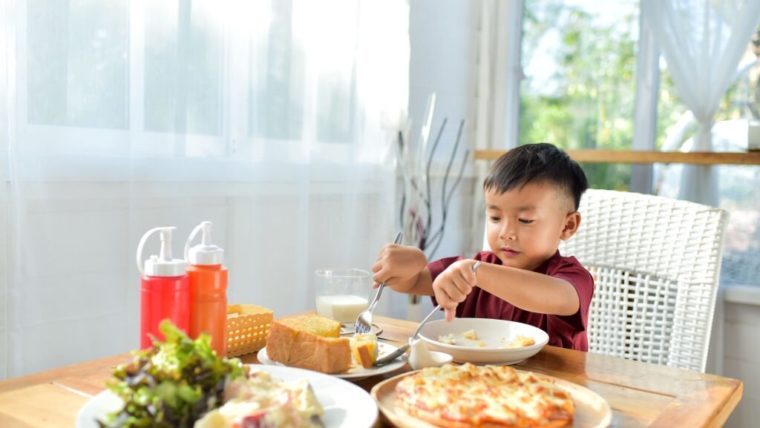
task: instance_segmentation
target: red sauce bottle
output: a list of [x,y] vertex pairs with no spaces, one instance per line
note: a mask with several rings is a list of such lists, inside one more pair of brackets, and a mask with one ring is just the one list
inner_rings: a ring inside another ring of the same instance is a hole
[[[150,230],[144,234],[138,245],[136,258],[138,269],[141,274],[140,309],[140,349],[151,347],[153,337],[160,340],[164,338],[158,327],[162,320],[169,319],[180,329],[188,333],[190,321],[189,310],[189,286],[185,259],[172,259],[171,243],[173,227],[159,227]],[[161,247],[159,255],[151,255],[143,264],[142,255],[143,248],[148,238],[156,232],[160,232]]]

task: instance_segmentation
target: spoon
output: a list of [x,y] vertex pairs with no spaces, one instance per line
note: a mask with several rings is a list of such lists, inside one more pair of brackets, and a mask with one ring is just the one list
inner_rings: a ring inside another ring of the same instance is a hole
[[[354,328],[355,334],[358,333],[363,334],[371,331],[373,315],[372,313],[379,300],[386,283],[384,282],[379,285],[378,290],[368,308],[360,313],[355,322]],[[400,244],[403,236],[403,232],[398,232],[394,240],[394,244]]]
[[378,359],[375,364],[377,366],[381,366],[389,363],[393,361],[400,356],[404,354],[409,347],[411,342],[417,339],[419,333],[426,322],[437,312],[441,310],[441,305],[439,304],[424,318],[413,333],[408,342],[394,351],[389,354]]

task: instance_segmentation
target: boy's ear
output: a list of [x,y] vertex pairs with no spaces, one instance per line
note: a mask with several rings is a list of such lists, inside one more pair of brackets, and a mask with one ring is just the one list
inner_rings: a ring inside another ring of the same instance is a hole
[[560,236],[560,240],[566,240],[572,237],[577,231],[581,222],[581,216],[579,212],[575,211],[567,215],[565,221],[563,229]]

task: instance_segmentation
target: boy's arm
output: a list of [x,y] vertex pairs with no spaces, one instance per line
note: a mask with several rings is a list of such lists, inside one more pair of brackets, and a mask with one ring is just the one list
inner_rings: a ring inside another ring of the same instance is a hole
[[427,267],[427,259],[423,252],[415,247],[387,244],[381,251],[377,261],[372,267],[374,274],[375,288],[380,283],[385,282],[387,286],[399,292],[421,295],[433,295],[432,282],[432,277]]
[[380,283],[385,282],[388,287],[398,292],[418,295],[431,296],[433,295],[432,280],[432,276],[428,268],[426,266],[423,270],[408,278],[395,277],[391,276],[384,280],[376,274],[375,277],[375,282],[372,286],[376,288]]
[[565,280],[547,275],[525,270],[493,264],[482,263],[474,274],[472,269],[476,262],[472,260],[462,260],[453,264],[435,279],[434,290],[437,301],[447,310],[447,318],[452,317],[448,314],[471,292],[472,287],[476,286],[524,310],[539,313],[558,315],[571,315],[577,312],[580,306],[578,295],[574,287]]
[[524,310],[539,313],[558,315],[571,315],[576,313],[580,306],[578,295],[574,287],[568,282],[563,279],[531,271],[501,265],[489,264],[481,264],[476,273],[478,287]]
[[[420,272],[419,272],[414,282],[408,290],[407,293],[418,295],[431,296],[433,295],[432,280],[432,276],[428,268],[426,267]],[[395,289],[390,283],[388,285]]]

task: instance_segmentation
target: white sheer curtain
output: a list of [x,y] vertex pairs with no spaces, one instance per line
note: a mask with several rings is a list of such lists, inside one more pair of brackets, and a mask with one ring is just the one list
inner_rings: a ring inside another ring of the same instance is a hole
[[[714,115],[725,92],[735,75],[737,66],[749,40],[760,22],[760,0],[642,0],[642,14],[651,27],[661,47],[678,93],[685,105],[691,110],[698,122],[698,130],[691,151],[711,151],[711,134]],[[718,206],[716,177],[710,167],[698,166],[684,167],[679,198]]]
[[344,1],[94,0],[5,0],[0,3],[0,179],[0,242],[0,379],[136,348],[139,324],[139,277],[133,261],[137,240],[150,226],[177,225],[174,250],[178,252],[192,226],[203,220],[214,221],[214,238],[226,251],[226,265],[230,268],[229,301],[267,305],[279,316],[313,308],[313,270],[321,266],[369,268],[382,244],[393,238],[395,174],[391,146],[396,118],[406,109],[408,89],[408,6],[405,0]]

